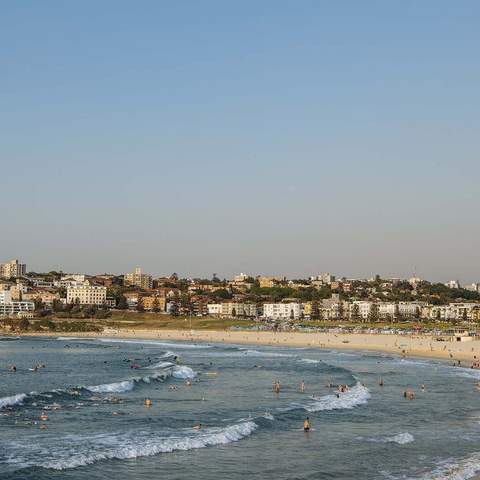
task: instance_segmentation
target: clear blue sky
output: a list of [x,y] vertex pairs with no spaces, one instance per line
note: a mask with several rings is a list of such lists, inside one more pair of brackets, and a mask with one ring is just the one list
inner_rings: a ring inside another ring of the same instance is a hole
[[409,276],[415,267],[419,276],[436,280],[480,281],[479,238],[480,2],[472,0],[376,1],[121,1],[0,1],[0,141],[2,224],[0,235],[0,261],[19,256],[31,269],[121,273],[139,265],[152,274],[227,275],[243,272],[302,276],[327,271],[346,276],[392,275]]

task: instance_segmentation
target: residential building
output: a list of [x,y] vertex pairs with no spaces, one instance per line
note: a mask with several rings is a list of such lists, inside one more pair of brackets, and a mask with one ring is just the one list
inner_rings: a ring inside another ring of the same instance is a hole
[[81,305],[102,305],[106,303],[106,298],[107,288],[103,286],[79,285],[77,286],[71,286],[67,288],[67,303],[78,303]]
[[473,283],[469,285],[464,287],[467,290],[474,292],[480,292],[480,284],[478,283]]
[[271,319],[281,319],[285,320],[294,319],[299,319],[302,315],[303,311],[302,304],[298,303],[267,303],[263,305],[263,317]]
[[256,305],[251,303],[229,302],[214,304],[207,304],[208,315],[231,317],[255,317],[257,313],[257,309]]
[[83,274],[68,274],[61,276],[60,280],[63,281],[74,281],[80,284],[84,283],[86,280],[86,276]]
[[242,273],[239,274],[234,276],[234,282],[241,283],[246,281],[250,276],[246,274]]
[[34,302],[26,301],[13,301],[11,295],[10,291],[0,291],[0,316],[18,316],[22,314],[22,312],[32,312],[35,310],[35,306]]
[[451,280],[445,284],[448,287],[453,289],[457,289],[460,288],[460,285],[458,280]]
[[222,304],[207,304],[207,309],[208,315],[216,316],[220,316],[222,311]]
[[146,296],[142,297],[143,307],[146,310],[152,311],[156,307],[159,311],[164,312],[166,307],[166,297],[164,296],[153,295],[149,296]]
[[152,276],[142,273],[141,267],[137,267],[133,273],[125,274],[124,277],[124,284],[127,286],[135,286],[144,289],[148,289],[152,288],[153,284]]
[[26,272],[26,264],[21,264],[16,258],[4,264],[0,264],[0,277],[5,278],[15,278],[25,276]]

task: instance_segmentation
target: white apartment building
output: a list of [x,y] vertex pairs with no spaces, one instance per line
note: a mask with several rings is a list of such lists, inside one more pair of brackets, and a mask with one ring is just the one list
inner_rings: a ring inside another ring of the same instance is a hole
[[246,303],[230,302],[214,304],[207,304],[207,310],[209,315],[220,316],[227,316],[250,317],[256,317],[257,309],[255,304]]
[[106,303],[106,298],[107,288],[103,286],[80,285],[78,286],[73,286],[67,287],[67,303],[78,303],[82,305],[102,305]]
[[371,307],[373,303],[374,302],[366,301],[355,301],[349,304],[349,308],[350,318],[352,318],[354,311],[354,305],[358,305],[358,313],[359,317],[363,319],[367,319],[370,313]]
[[440,305],[431,307],[429,312],[429,316],[431,319],[452,320],[461,320],[466,317],[467,321],[472,319],[472,310],[480,305],[477,303],[451,303],[447,305]]
[[26,264],[21,264],[16,258],[4,264],[0,264],[0,277],[5,278],[15,278],[25,276],[26,272]]
[[451,280],[444,285],[448,287],[449,288],[456,289],[460,288],[460,284],[458,280]]
[[474,292],[480,292],[480,284],[478,283],[473,283],[469,285],[464,287],[467,290]]
[[136,286],[143,289],[148,289],[152,288],[153,284],[153,280],[151,276],[143,273],[140,267],[136,267],[135,272],[124,275],[124,284],[127,286]]
[[286,320],[293,319],[298,319],[301,317],[303,309],[302,304],[298,303],[267,303],[263,305],[263,317],[273,319],[282,319]]
[[86,280],[86,276],[83,274],[65,274],[67,275],[63,275],[60,279],[62,281],[74,281],[80,283],[84,283]]
[[222,315],[221,314],[222,309],[222,305],[220,304],[207,304],[207,311],[209,315],[218,316]]
[[0,291],[0,316],[11,316],[15,315],[18,316],[22,314],[22,312],[32,312],[35,310],[35,306],[34,302],[26,301],[12,301],[11,293],[8,291]]

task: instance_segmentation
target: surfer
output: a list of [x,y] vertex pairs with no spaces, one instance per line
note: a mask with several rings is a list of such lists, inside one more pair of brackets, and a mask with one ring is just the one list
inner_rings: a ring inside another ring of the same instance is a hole
[[302,381],[300,385],[300,392],[303,393],[305,392],[305,383],[302,379]]
[[307,417],[304,421],[303,428],[305,432],[311,431],[310,430],[311,426],[310,424],[309,417]]

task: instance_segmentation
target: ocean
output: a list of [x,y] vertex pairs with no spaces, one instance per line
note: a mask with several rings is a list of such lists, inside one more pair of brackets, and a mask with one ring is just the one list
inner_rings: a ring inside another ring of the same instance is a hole
[[[380,353],[234,345],[202,344],[140,340],[23,337],[18,339],[0,338],[0,480],[16,480],[197,479],[401,479],[472,479],[480,470],[480,393],[476,388],[480,372],[452,366],[443,362],[392,356]],[[405,399],[403,394],[408,388],[416,391],[414,400]],[[348,390],[338,394],[330,385],[348,385]],[[309,432],[303,432],[303,422],[308,417],[312,426]],[[281,384],[280,394],[274,393],[273,384],[277,379]],[[305,392],[299,391],[302,380],[305,384]],[[153,403],[149,408],[144,402],[147,398]],[[378,379],[383,377],[384,387],[379,386]],[[8,371],[13,364],[17,372]],[[199,431],[192,427],[201,423]]]

